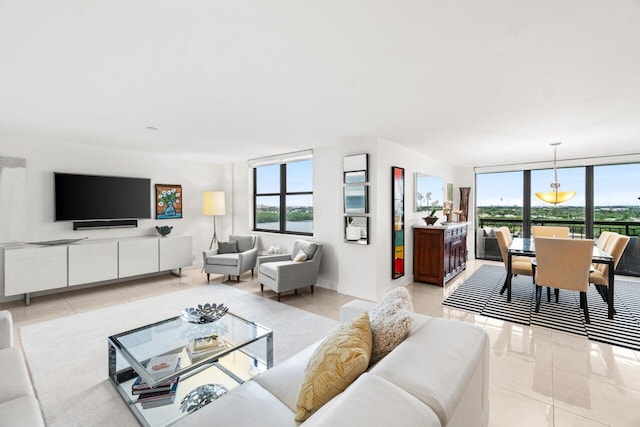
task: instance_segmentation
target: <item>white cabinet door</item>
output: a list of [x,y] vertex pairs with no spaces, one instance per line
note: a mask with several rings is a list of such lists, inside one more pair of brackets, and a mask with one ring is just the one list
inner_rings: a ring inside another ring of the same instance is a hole
[[68,284],[71,286],[88,283],[110,280],[118,278],[118,243],[114,241],[91,243],[73,244],[68,246],[69,272],[68,270],[69,277]]
[[67,245],[62,246],[40,247],[13,248],[4,250],[4,278],[5,296],[10,296],[58,288],[67,287]]
[[191,236],[167,236],[159,239],[160,263],[160,271],[172,270],[193,265],[192,264],[192,240]]
[[159,251],[158,238],[152,238],[128,239],[119,241],[119,254],[118,258],[119,262],[119,278],[151,273],[159,271]]

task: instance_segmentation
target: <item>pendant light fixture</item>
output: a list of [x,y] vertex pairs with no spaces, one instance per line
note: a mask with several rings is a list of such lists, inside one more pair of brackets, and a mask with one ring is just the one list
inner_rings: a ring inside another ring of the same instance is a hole
[[535,194],[537,198],[547,203],[554,204],[554,205],[558,204],[563,203],[571,199],[576,195],[576,191],[558,191],[560,184],[558,180],[556,162],[557,151],[557,147],[562,143],[559,142],[556,142],[549,144],[554,147],[553,174],[553,181],[550,185],[552,189],[551,191],[543,192],[536,192]]

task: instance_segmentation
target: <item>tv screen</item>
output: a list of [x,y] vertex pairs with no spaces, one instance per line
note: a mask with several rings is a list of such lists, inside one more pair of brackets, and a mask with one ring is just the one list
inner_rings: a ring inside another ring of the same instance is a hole
[[140,178],[54,173],[55,197],[55,221],[76,220],[140,219],[150,218],[151,206],[151,191],[150,178]]

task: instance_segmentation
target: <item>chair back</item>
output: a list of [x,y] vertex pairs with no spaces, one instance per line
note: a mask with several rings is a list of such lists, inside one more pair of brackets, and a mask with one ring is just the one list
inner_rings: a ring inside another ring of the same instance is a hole
[[508,227],[501,227],[497,229],[496,228],[495,232],[497,240],[500,250],[505,268],[507,268],[507,259],[508,261],[507,253],[507,249],[511,242],[507,233],[504,229]]
[[532,233],[533,237],[548,237],[565,238],[569,238],[570,231],[569,227],[559,226],[532,226]]
[[245,252],[252,249],[256,246],[257,236],[251,235],[229,235],[229,241],[238,240],[238,252]]
[[537,267],[535,279],[537,285],[555,288],[587,292],[589,285],[589,275],[594,243],[592,239],[574,239],[535,237],[535,246]]
[[307,256],[307,261],[313,261],[319,263],[322,255],[322,244],[314,242],[303,240],[296,240],[293,245],[291,256],[293,260],[300,250],[303,250]]
[[600,235],[597,240],[597,247],[602,250],[605,251],[606,245],[609,240],[613,235],[618,234],[608,231],[602,231]]
[[499,227],[499,230],[503,230],[501,231],[505,234],[508,244],[509,244],[512,242],[513,238],[511,231],[508,226],[502,226],[504,227]]

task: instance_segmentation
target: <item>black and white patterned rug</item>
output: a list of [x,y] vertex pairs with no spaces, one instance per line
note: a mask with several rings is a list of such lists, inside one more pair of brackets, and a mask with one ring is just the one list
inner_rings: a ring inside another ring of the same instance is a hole
[[483,265],[449,297],[441,304],[451,307],[477,313],[485,316],[522,324],[540,326],[585,336],[592,340],[634,349],[640,351],[640,283],[615,280],[615,302],[616,314],[613,320],[607,318],[607,305],[592,285],[587,295],[591,324],[585,324],[582,310],[579,305],[579,293],[569,291],[560,291],[558,304],[552,293],[551,302],[547,302],[545,288],[543,291],[540,311],[535,314],[535,287],[530,276],[515,276],[512,282],[512,303],[506,303],[506,292],[501,296],[499,292],[505,280],[506,272],[502,266]]

